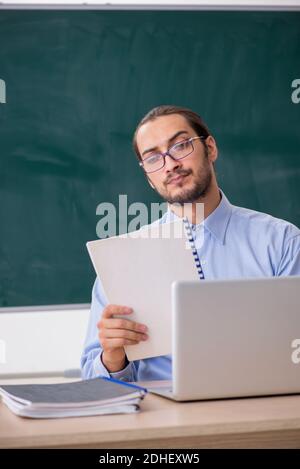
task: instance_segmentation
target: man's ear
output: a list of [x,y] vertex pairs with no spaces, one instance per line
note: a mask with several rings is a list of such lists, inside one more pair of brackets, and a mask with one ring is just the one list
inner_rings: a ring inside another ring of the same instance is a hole
[[214,139],[211,135],[207,137],[206,143],[207,148],[209,159],[213,164],[215,162],[218,156],[218,151],[215,139]]

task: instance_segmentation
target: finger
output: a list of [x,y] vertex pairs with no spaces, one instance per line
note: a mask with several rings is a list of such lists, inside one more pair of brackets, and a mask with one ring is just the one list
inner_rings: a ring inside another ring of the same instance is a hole
[[139,343],[139,341],[135,341],[130,339],[116,338],[112,338],[108,339],[106,338],[102,340],[101,344],[104,350],[108,350],[109,351],[114,349],[123,347],[126,345],[135,345]]
[[131,314],[133,311],[133,309],[129,307],[120,305],[115,305],[112,304],[108,305],[104,308],[102,317],[105,318],[109,318],[113,316],[114,315]]
[[147,331],[147,326],[130,320],[118,318],[108,319],[103,318],[103,319],[99,321],[98,325],[97,325],[100,330],[100,328],[111,329],[123,329],[143,333]]
[[147,340],[148,338],[147,334],[138,333],[122,329],[105,329],[99,333],[99,337],[101,341],[102,338],[118,338],[129,339],[134,341],[138,341]]

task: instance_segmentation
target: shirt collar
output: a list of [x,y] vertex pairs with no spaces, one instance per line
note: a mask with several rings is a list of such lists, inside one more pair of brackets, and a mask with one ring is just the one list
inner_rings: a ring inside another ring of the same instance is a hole
[[[198,226],[203,225],[221,244],[225,244],[225,236],[229,221],[232,211],[232,205],[229,201],[221,189],[220,188],[221,200],[219,204],[211,214],[202,222]],[[166,215],[165,221],[168,223],[180,219],[177,215],[168,208]]]

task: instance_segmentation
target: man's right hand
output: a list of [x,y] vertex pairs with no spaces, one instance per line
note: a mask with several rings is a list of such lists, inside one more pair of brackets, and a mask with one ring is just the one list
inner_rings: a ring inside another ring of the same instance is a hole
[[[104,308],[101,320],[97,324],[99,340],[103,350],[102,357],[102,362],[109,372],[113,373],[121,370],[125,367],[126,361],[126,356],[124,346],[138,344],[140,341],[149,339],[146,333],[148,327],[125,318],[133,312],[132,308],[124,306],[110,304]],[[114,318],[113,315],[124,316],[124,318]]]

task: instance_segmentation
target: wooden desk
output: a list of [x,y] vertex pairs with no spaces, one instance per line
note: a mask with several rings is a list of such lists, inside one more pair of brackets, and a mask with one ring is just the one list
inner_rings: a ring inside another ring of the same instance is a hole
[[[0,402],[0,448],[136,448],[250,448],[271,447],[300,448],[300,395],[259,398],[177,403],[150,394],[144,399],[140,414],[102,416],[48,420],[36,420],[20,418],[9,411],[4,404]],[[35,382],[53,382],[54,380],[39,379]]]

